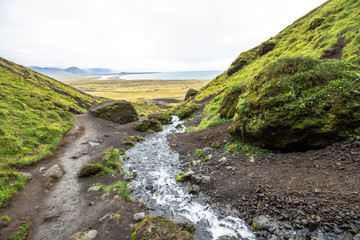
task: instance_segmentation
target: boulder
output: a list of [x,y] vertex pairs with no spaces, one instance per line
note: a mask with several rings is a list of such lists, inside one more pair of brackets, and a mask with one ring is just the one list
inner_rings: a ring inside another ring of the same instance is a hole
[[101,105],[98,107],[95,106],[94,108],[90,109],[90,113],[97,117],[103,118],[116,123],[123,124],[130,122],[133,122],[138,120],[138,114],[132,103],[128,101],[124,100],[119,100],[121,101],[111,102],[110,103],[105,105]]
[[133,218],[136,222],[140,222],[144,220],[145,218],[145,213],[143,212],[138,213],[134,214]]
[[63,176],[63,172],[60,166],[59,165],[55,165],[53,166],[47,170],[45,172],[43,175],[44,180],[49,183],[51,183],[59,179]]
[[360,84],[357,73],[360,67],[337,61],[325,61],[313,59],[306,57],[292,57],[278,60],[264,68],[249,84],[246,92],[240,96],[236,110],[238,114],[228,132],[240,140],[256,146],[277,150],[284,152],[301,151],[325,147],[333,143],[345,140],[358,131],[360,122],[360,109],[359,100]]
[[135,130],[142,132],[144,132],[153,131],[158,132],[163,130],[163,127],[160,122],[156,119],[152,119],[148,120],[145,120],[137,122],[136,122],[134,126]]
[[189,193],[194,194],[198,194],[200,191],[200,187],[199,186],[194,184],[194,185],[191,186],[189,190]]
[[177,115],[180,119],[184,119],[189,117],[196,111],[200,109],[200,105],[198,104],[191,103],[183,106],[177,111]]
[[132,228],[131,237],[132,240],[146,240],[161,239],[184,240],[196,240],[189,232],[180,230],[169,220],[161,216],[147,216],[142,222],[138,223]]
[[185,101],[192,97],[196,96],[198,93],[199,92],[195,89],[192,88],[188,89],[188,90],[185,97]]
[[100,164],[88,163],[85,163],[81,168],[78,174],[78,175],[80,178],[95,175],[101,172],[104,168],[105,167]]
[[148,116],[149,121],[150,120],[152,119],[156,119],[162,124],[168,124],[171,120],[172,118],[170,114],[166,113],[163,113],[159,112],[161,113],[153,113]]
[[268,230],[272,225],[270,217],[263,215],[259,215],[261,216],[254,217],[252,221],[252,225],[253,231],[266,230]]
[[187,231],[191,233],[191,232],[195,231],[195,226],[190,220],[185,217],[177,215],[176,215],[172,217],[171,216],[170,220],[176,227],[182,230]]
[[97,231],[95,230],[90,230],[92,231],[83,232],[79,232],[73,235],[66,239],[69,240],[91,240],[95,238],[97,234]]

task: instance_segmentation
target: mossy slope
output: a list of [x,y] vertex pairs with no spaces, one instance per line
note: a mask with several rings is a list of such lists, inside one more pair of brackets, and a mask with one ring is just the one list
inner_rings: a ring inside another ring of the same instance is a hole
[[14,169],[33,163],[51,153],[61,139],[61,136],[71,128],[73,119],[72,112],[86,112],[87,107],[88,108],[101,100],[86,94],[55,80],[13,63],[0,57],[0,205],[5,200],[16,192],[24,182],[24,178],[17,174]]
[[[203,114],[204,120],[217,118],[217,122],[222,122],[218,118],[231,118],[234,114],[239,117],[235,119],[232,133],[236,136],[242,136],[243,140],[265,146],[256,134],[252,135],[252,131],[245,132],[239,129],[243,127],[240,121],[244,112],[241,106],[248,105],[250,111],[262,112],[261,108],[252,108],[251,101],[256,101],[259,106],[268,105],[269,109],[276,107],[270,103],[278,94],[282,95],[291,94],[287,91],[272,92],[272,97],[261,98],[256,94],[267,94],[263,91],[268,85],[278,84],[279,78],[263,78],[265,72],[276,62],[281,65],[281,59],[289,59],[301,56],[316,61],[316,65],[319,69],[308,69],[315,72],[310,83],[315,85],[310,88],[298,89],[298,91],[309,91],[298,95],[286,104],[301,106],[300,100],[319,94],[323,86],[329,90],[333,80],[344,85],[356,83],[356,76],[359,71],[355,66],[360,65],[360,0],[330,0],[296,21],[277,35],[260,45],[240,54],[238,58],[231,64],[230,68],[200,90],[194,101],[198,103],[204,102],[205,106]],[[336,141],[349,137],[352,132],[356,134],[355,122],[346,122],[345,118],[331,123],[327,122],[322,128],[342,128],[342,130],[328,136]],[[352,106],[349,110],[353,117],[358,116],[359,112],[354,105],[357,97],[356,93],[351,95],[348,88],[343,91],[338,89],[336,95],[333,91],[329,97],[341,97],[345,107]],[[329,108],[321,105],[326,103],[322,101],[318,104],[306,105],[307,109],[313,108],[308,113],[309,118],[302,122],[317,121],[313,114],[317,114],[316,111],[322,108],[322,113],[326,112],[328,117],[332,117],[337,110],[333,107]],[[282,119],[288,119],[292,113],[287,107],[279,110],[284,110]],[[299,69],[283,77],[291,78],[298,73],[310,74]],[[258,81],[264,81],[262,88],[255,91],[252,87]],[[341,68],[340,74],[336,74],[332,71],[328,74],[322,71]],[[263,128],[262,124],[272,117],[268,115],[266,121],[258,122],[256,128]],[[323,146],[329,143],[315,142],[314,146]],[[288,143],[280,147],[290,148],[292,144]],[[297,133],[301,134],[309,128],[304,128]],[[327,75],[327,83],[323,81],[323,75]],[[287,87],[290,89],[300,87],[295,85]],[[278,148],[281,144],[274,144],[273,148]],[[235,91],[231,89],[244,89],[244,91]],[[336,101],[333,99],[328,99],[327,103]],[[319,126],[321,122],[309,124]],[[297,123],[288,121],[289,126]],[[342,62],[332,64],[327,61],[336,62]],[[209,98],[214,99],[209,102]],[[298,74],[297,78],[301,79]]]

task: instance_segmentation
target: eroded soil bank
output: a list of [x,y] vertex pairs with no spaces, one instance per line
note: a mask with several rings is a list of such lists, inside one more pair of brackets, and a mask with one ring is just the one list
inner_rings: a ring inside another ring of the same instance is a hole
[[[209,128],[199,132],[176,134],[169,136],[170,145],[179,152],[183,170],[191,169],[198,173],[211,176],[211,184],[201,186],[201,191],[211,197],[211,201],[224,214],[230,213],[229,209],[236,209],[238,217],[245,219],[250,226],[253,218],[262,215],[269,215],[273,223],[267,231],[259,231],[256,235],[260,238],[268,239],[272,236],[283,237],[287,239],[304,239],[314,237],[321,239],[352,239],[355,235],[360,233],[360,143],[356,141],[335,144],[324,149],[299,153],[275,154],[256,156],[249,162],[249,156],[226,153],[223,148],[211,149],[211,143],[229,138],[227,131],[230,123],[224,123],[215,127]],[[200,159],[192,156],[196,149],[205,149],[204,154]],[[211,155],[210,160],[204,161],[205,157]],[[217,161],[225,156],[225,161]],[[201,160],[199,164],[193,161]],[[297,234],[291,234],[296,230]]]
[[[93,116],[88,113],[74,116],[74,126],[66,135],[55,153],[43,160],[21,171],[31,173],[33,177],[20,192],[1,207],[0,215],[8,215],[11,219],[8,227],[1,229],[0,239],[6,239],[17,231],[18,227],[28,220],[32,221],[28,237],[35,240],[46,239],[65,239],[75,233],[87,231],[93,229],[98,231],[96,239],[130,239],[130,225],[136,223],[133,219],[134,214],[145,210],[144,206],[137,203],[127,201],[121,197],[115,197],[114,192],[108,196],[103,196],[103,192],[88,191],[89,187],[94,183],[110,184],[121,179],[120,175],[114,176],[110,175],[99,177],[78,178],[77,173],[83,163],[97,161],[103,157],[107,149],[112,146],[116,148],[124,147],[123,142],[124,133],[131,135],[140,134],[132,128],[133,123],[119,125]],[[45,184],[42,178],[43,172],[39,172],[40,168],[49,168],[57,163],[64,171],[63,177],[51,186]],[[106,214],[120,214],[117,219],[106,218],[100,221]]]

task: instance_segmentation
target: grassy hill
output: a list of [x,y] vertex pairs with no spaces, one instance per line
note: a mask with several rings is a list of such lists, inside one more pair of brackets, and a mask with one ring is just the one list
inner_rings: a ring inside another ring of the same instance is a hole
[[31,164],[50,154],[55,149],[61,138],[71,127],[73,123],[73,117],[72,113],[80,113],[85,112],[90,106],[102,100],[86,94],[55,80],[11,62],[0,57],[0,205],[22,187],[26,179],[16,171],[24,166]]
[[[326,113],[328,118],[337,118],[334,98],[342,98],[341,102],[348,111],[343,113],[343,118],[350,117],[352,122],[349,126],[344,127],[344,123],[340,121],[326,125],[330,132],[335,134],[329,134],[328,138],[338,141],[354,135],[360,136],[360,129],[355,127],[360,125],[359,109],[357,105],[359,90],[360,40],[360,0],[330,0],[296,21],[274,37],[254,48],[241,54],[226,71],[200,90],[199,94],[180,107],[184,109],[194,103],[203,103],[205,107],[202,113],[203,119],[197,130],[216,125],[221,122],[235,120],[231,132],[235,137],[259,146],[278,149],[290,148],[295,144],[272,146],[258,140],[266,133],[276,135],[278,130],[285,132],[289,130],[296,134],[301,134],[325,123],[319,122],[313,126],[311,122],[317,121],[317,116]],[[273,118],[269,109],[286,112],[276,121],[283,121],[282,125],[263,125]],[[295,105],[303,108],[298,115],[291,117],[286,113],[294,111]],[[311,146],[304,146],[303,150],[314,147],[322,147],[332,141],[324,143],[319,142]],[[342,74],[325,74],[330,69],[338,69]],[[326,88],[328,92],[323,92],[323,99],[313,99],[320,96],[319,90]],[[296,81],[309,81],[307,86],[296,84]],[[275,65],[288,70],[288,74],[283,74]],[[282,85],[284,87],[268,91],[272,86]],[[296,122],[297,118],[303,119],[304,126]],[[331,85],[335,89],[343,91],[331,92]],[[293,129],[294,124],[299,127],[298,132]],[[285,122],[287,118],[292,118],[292,123]],[[313,140],[309,137],[305,137],[304,142]],[[314,113],[313,109],[317,108],[318,112]],[[340,133],[335,132],[342,127]],[[311,136],[317,138],[320,134]],[[288,108],[291,104],[294,109]],[[266,109],[261,107],[267,105]],[[288,85],[283,85],[287,81]],[[245,113],[246,117],[242,119]]]

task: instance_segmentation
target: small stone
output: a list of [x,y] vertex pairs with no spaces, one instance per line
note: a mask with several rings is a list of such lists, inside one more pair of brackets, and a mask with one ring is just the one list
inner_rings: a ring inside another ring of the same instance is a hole
[[27,178],[29,179],[27,180],[31,180],[33,178],[32,174],[31,174],[27,172],[19,172],[19,174]]
[[225,157],[223,157],[219,159],[218,162],[223,164],[224,163],[228,162],[227,161],[227,158]]
[[186,231],[191,232],[195,231],[195,227],[193,223],[188,219],[185,217],[177,215],[175,215],[169,219],[175,226],[182,230]]
[[101,143],[94,142],[88,142],[88,144],[92,147],[101,145],[99,144]]
[[209,176],[202,176],[201,181],[202,184],[209,184],[211,181],[211,177]]
[[90,191],[95,191],[96,192],[101,190],[101,186],[92,186],[87,190]]
[[189,190],[189,193],[194,194],[198,194],[200,191],[200,187],[197,185],[192,185]]
[[123,175],[123,179],[126,180],[131,180],[135,178],[133,177],[135,177],[133,172],[129,171],[127,172]]
[[315,194],[320,193],[320,190],[316,188],[314,189],[314,193],[317,193]]
[[47,169],[44,167],[40,167],[39,170],[39,172],[41,172]]
[[97,234],[97,231],[95,230],[90,230],[92,231],[83,232],[79,232],[69,237],[67,240],[91,240],[95,238]]
[[136,222],[140,222],[144,220],[145,218],[145,212],[142,212],[134,214],[133,218]]
[[250,157],[249,161],[250,163],[254,163],[255,162],[255,158],[253,156],[251,157]]
[[191,162],[193,166],[196,166],[200,164],[201,162],[201,160],[195,160]]
[[109,222],[112,220],[113,220],[113,215],[109,213],[110,214],[107,214],[100,219],[99,218],[99,223],[106,221]]
[[193,174],[191,177],[191,181],[196,184],[200,183],[202,179],[202,177],[201,176],[197,174]]
[[184,172],[183,179],[186,180],[191,179],[191,177],[193,174],[197,174],[193,171],[191,170],[188,170],[185,174]]
[[55,180],[59,179],[63,176],[63,172],[60,166],[59,165],[55,165],[53,166],[44,172],[43,176],[47,182],[48,181],[53,182]]
[[252,222],[253,230],[255,231],[264,230],[268,230],[271,226],[271,221],[269,217],[264,215],[261,215],[254,218],[253,218]]
[[56,212],[58,213],[51,214],[47,216],[44,218],[44,222],[49,222],[54,220],[60,217],[61,213],[62,212]]

